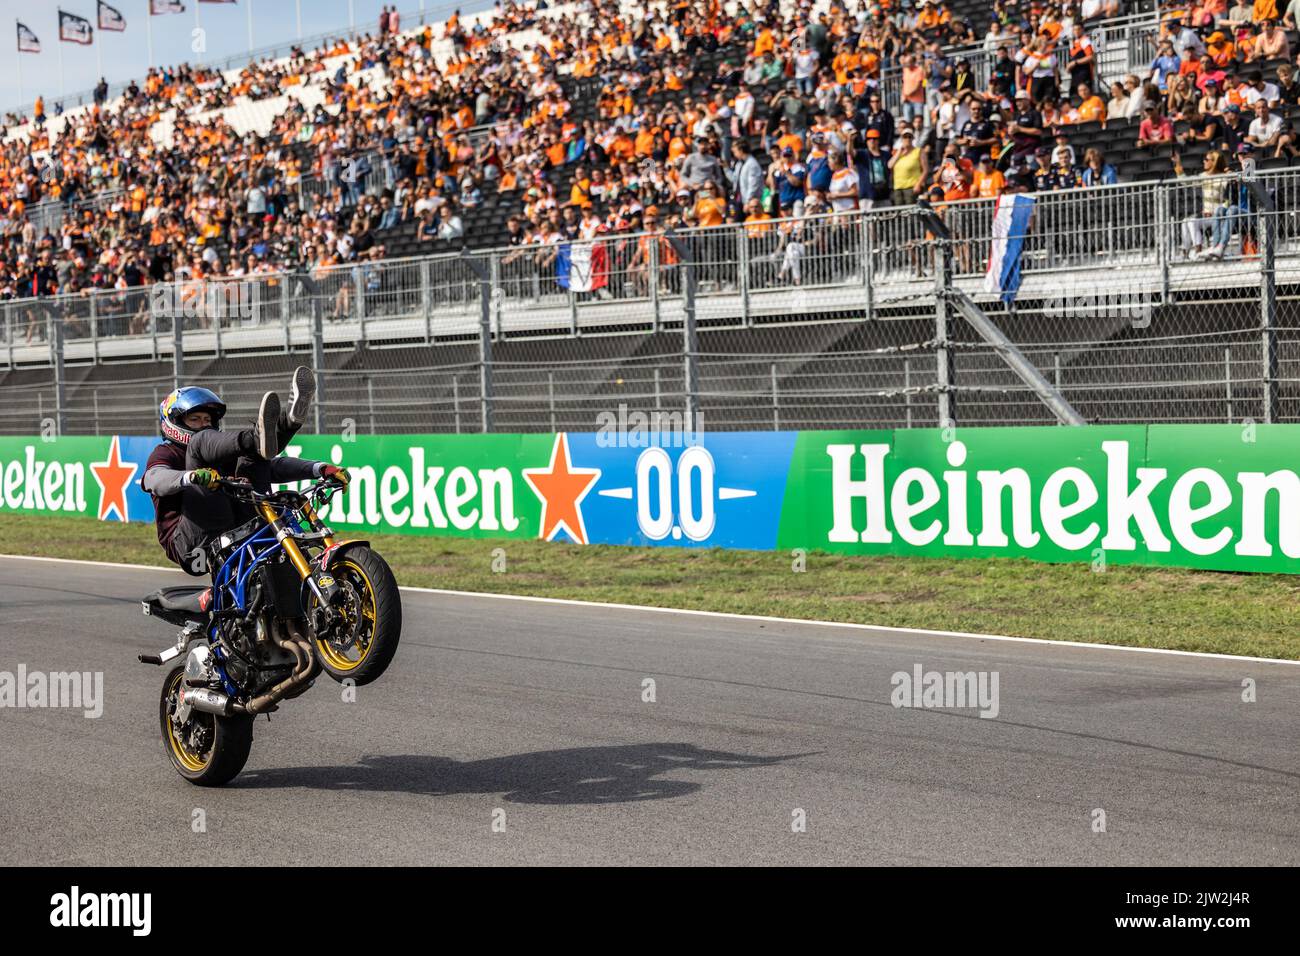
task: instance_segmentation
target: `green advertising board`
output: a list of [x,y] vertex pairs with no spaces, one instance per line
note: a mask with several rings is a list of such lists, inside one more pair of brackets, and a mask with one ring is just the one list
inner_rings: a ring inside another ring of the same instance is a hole
[[[593,433],[450,435],[297,436],[289,453],[349,467],[353,483],[323,517],[342,533],[387,533],[665,546],[824,550],[843,553],[962,557],[1023,557],[1041,561],[1164,565],[1235,571],[1296,573],[1300,566],[1300,426],[1248,424],[712,433],[697,436]],[[0,512],[82,514],[102,520],[153,520],[152,501],[138,486],[147,457],[159,439],[139,435],[94,438],[0,438]]]

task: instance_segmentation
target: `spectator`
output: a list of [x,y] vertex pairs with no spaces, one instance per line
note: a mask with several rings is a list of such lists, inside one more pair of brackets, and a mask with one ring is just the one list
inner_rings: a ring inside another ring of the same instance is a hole
[[1285,32],[1277,27],[1276,18],[1268,18],[1260,21],[1260,32],[1254,43],[1254,50],[1259,58],[1268,60],[1289,59],[1290,51],[1289,41]]
[[1016,103],[1012,121],[1007,125],[1007,131],[1011,134],[1013,142],[1012,159],[1033,154],[1042,143],[1044,135],[1044,123],[1041,114],[1034,108],[1030,93],[1021,89],[1016,95]]
[[1136,146],[1139,149],[1150,146],[1164,145],[1174,141],[1174,132],[1172,122],[1160,112],[1158,104],[1150,103],[1145,108],[1145,117],[1140,125]]
[[[921,184],[929,175],[929,162],[926,151],[915,145],[913,131],[908,128],[902,131],[900,144],[888,161],[888,165],[892,173],[892,186],[891,199],[895,206],[908,206],[914,203]],[[860,187],[855,173],[854,180],[855,189]]]
[[1002,193],[1006,185],[1006,179],[1002,171],[998,170],[994,164],[992,156],[986,153],[979,157],[978,164],[972,176],[971,195],[976,198],[995,198]]
[[1091,147],[1086,150],[1084,157],[1084,167],[1082,171],[1081,180],[1083,186],[1088,187],[1117,184],[1118,180],[1117,172],[1113,166],[1105,161],[1103,153],[1095,147]]
[[[1205,230],[1215,228],[1216,218],[1226,217],[1229,204],[1229,190],[1232,182],[1222,175],[1228,171],[1225,156],[1217,150],[1211,150],[1203,160],[1203,176],[1200,185],[1201,200],[1200,213],[1185,220],[1182,226],[1182,247],[1185,256],[1193,260],[1202,258]],[[1215,243],[1209,248],[1204,250],[1204,258],[1223,259],[1226,239],[1223,244]],[[1182,178],[1185,174],[1179,154],[1175,151],[1172,158],[1175,173]]]
[[1111,95],[1107,107],[1106,120],[1110,122],[1128,119],[1127,109],[1129,100],[1128,90],[1123,82],[1115,81],[1111,86]]
[[[857,208],[860,200],[860,192],[857,174],[853,166],[847,164],[843,153],[837,151],[830,154],[830,166],[832,173],[827,197],[833,210],[837,212],[847,212]],[[917,152],[910,144],[910,131],[904,131],[905,149]],[[889,161],[894,163],[898,157]],[[908,197],[907,202],[912,202]]]
[[1294,144],[1294,134],[1288,129],[1280,116],[1272,113],[1266,99],[1262,97],[1255,101],[1254,107],[1255,119],[1250,123],[1246,140],[1260,152],[1272,149],[1274,157],[1281,157],[1284,151],[1293,158],[1297,153]]
[[890,158],[881,148],[881,133],[876,129],[868,129],[865,135],[865,148],[857,150],[854,163],[859,185],[861,207],[865,209],[885,207],[891,204],[892,186],[889,162]]

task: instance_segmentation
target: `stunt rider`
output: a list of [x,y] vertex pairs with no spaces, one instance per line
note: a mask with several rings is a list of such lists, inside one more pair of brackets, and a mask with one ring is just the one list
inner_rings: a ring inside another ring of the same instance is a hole
[[140,486],[154,498],[158,540],[169,559],[196,577],[204,573],[202,544],[253,517],[251,508],[216,491],[218,480],[223,477],[246,479],[258,491],[269,492],[272,484],[329,476],[347,482],[347,472],[329,463],[277,456],[304,423],[316,387],[311,369],[300,366],[294,373],[289,405],[283,412],[276,392],[265,393],[252,427],[235,433],[219,431],[227,407],[216,394],[206,388],[191,386],[176,389],[160,404],[160,431],[165,440],[150,454]]

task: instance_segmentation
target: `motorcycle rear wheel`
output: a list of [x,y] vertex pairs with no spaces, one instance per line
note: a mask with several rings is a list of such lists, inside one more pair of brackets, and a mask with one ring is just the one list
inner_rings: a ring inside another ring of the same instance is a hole
[[244,715],[225,717],[193,710],[189,720],[178,732],[171,719],[176,707],[178,693],[183,685],[184,667],[179,664],[166,675],[160,697],[160,722],[163,747],[174,769],[186,780],[196,785],[213,787],[225,785],[242,770],[250,754],[253,734],[253,717]]

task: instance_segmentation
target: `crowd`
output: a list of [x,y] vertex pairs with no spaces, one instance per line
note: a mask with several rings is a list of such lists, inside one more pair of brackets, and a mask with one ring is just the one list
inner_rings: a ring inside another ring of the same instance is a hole
[[[1295,157],[1300,142],[1279,110],[1300,98],[1291,42],[1300,0],[1279,9],[1277,0],[1209,0],[1166,6],[1149,69],[1106,85],[1089,30],[1123,11],[1117,0],[993,0],[988,28],[955,17],[940,0],[836,0],[816,14],[809,1],[742,0],[729,15],[718,0],[677,0],[632,14],[615,0],[584,0],[554,17],[539,3],[500,2],[488,22],[469,25],[458,14],[442,25],[404,32],[394,6],[367,36],[249,66],[233,79],[196,67],[154,68],[111,106],[101,97],[54,139],[42,104],[26,135],[0,144],[0,299],[134,287],[152,282],[298,270],[313,274],[385,255],[387,233],[405,225],[430,252],[464,243],[466,212],[488,203],[510,203],[509,239],[520,257],[553,263],[558,240],[742,223],[751,236],[788,229],[798,216],[929,201],[939,208],[959,199],[1115,183],[1115,164],[1087,141],[1088,130],[1131,123],[1133,149],[1165,150],[1174,166],[1180,150],[1210,144],[1218,172],[1264,157]],[[311,109],[291,96],[266,135],[239,134],[216,112],[243,98],[263,100],[306,86],[319,87],[324,101]],[[69,211],[56,231],[42,232],[26,212],[42,200],[57,200]],[[995,58],[986,82],[979,82],[963,49],[980,48]],[[899,106],[886,109],[883,83],[897,83]],[[173,125],[171,137],[154,139],[159,123]],[[1285,60],[1273,82],[1264,67]]]

